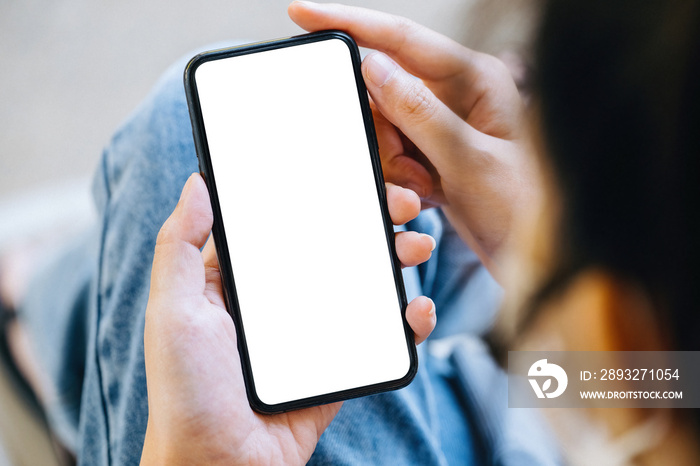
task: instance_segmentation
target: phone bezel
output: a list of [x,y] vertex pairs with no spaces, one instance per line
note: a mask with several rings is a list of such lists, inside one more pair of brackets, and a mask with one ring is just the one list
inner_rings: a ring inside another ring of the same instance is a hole
[[[204,179],[210,196],[214,217],[212,232],[216,246],[226,306],[235,324],[237,336],[237,342],[247,394],[251,407],[261,413],[272,414],[354,398],[402,388],[409,384],[415,376],[418,366],[414,335],[405,318],[407,302],[400,263],[395,248],[393,224],[388,211],[385,187],[372,115],[365,85],[361,72],[361,59],[358,46],[346,32],[331,30],[317,32],[286,38],[203,52],[192,58],[185,68],[184,82],[200,173]],[[395,285],[400,305],[410,363],[408,372],[401,378],[379,383],[276,404],[268,404],[259,399],[256,392],[236,290],[216,186],[215,176],[213,172],[195,78],[196,69],[204,63],[210,61],[333,39],[338,39],[344,42],[349,48],[376,186],[386,235],[386,242],[390,252]]]

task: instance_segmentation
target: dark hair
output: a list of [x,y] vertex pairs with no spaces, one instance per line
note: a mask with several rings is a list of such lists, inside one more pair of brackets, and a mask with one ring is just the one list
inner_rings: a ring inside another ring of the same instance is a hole
[[535,45],[535,95],[539,105],[547,163],[551,168],[562,198],[554,272],[537,297],[542,301],[578,271],[597,266],[640,286],[652,300],[660,322],[666,326],[676,350],[700,350],[700,130],[700,2],[691,0],[551,0],[544,7],[540,32]]

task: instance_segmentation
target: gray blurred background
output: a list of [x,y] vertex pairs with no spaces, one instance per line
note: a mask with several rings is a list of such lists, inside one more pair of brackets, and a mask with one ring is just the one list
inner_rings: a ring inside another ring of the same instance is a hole
[[[161,72],[173,61],[192,50],[213,42],[234,39],[262,40],[287,36],[303,32],[286,17],[287,0],[202,0],[197,2],[180,0],[5,0],[0,3],[0,56],[2,60],[0,82],[0,254],[40,237],[69,233],[89,222],[92,214],[88,188],[90,175],[112,133],[146,94]],[[532,25],[531,0],[358,0],[345,2],[406,16],[474,48],[493,53],[508,50],[522,51]],[[54,464],[50,447],[38,423],[25,414],[0,375],[0,464]]]

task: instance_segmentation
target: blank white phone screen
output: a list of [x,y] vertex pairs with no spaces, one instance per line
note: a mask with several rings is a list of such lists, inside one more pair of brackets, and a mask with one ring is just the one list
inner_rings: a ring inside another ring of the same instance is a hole
[[226,237],[256,393],[263,403],[276,404],[404,378],[410,369],[410,358],[381,210],[348,46],[341,39],[332,39],[205,62],[194,72]]

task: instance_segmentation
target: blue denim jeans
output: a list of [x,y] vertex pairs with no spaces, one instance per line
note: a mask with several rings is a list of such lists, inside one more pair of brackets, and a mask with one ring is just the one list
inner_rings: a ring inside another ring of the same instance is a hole
[[[94,181],[94,195],[99,217],[98,223],[37,277],[20,311],[44,370],[53,385],[47,409],[50,423],[60,439],[78,455],[80,464],[138,464],[148,416],[143,347],[144,316],[149,290],[150,271],[157,232],[176,204],[187,177],[198,169],[182,82],[184,60],[174,65],[116,134],[104,152]],[[404,276],[409,299],[423,293],[433,298],[437,307],[438,325],[430,339],[419,347],[419,372],[412,384],[403,390],[347,401],[322,437],[310,464],[553,464],[557,455],[536,417],[526,410],[508,410],[505,375],[496,367],[477,336],[489,327],[502,293],[478,261],[475,255],[463,244],[438,210],[427,210],[407,227],[434,235],[438,243],[432,259],[420,267],[405,270]]]

